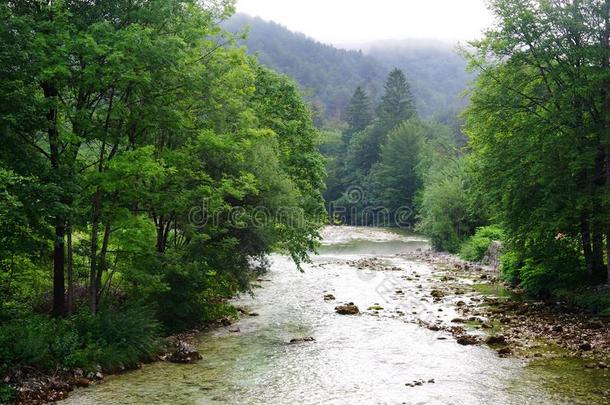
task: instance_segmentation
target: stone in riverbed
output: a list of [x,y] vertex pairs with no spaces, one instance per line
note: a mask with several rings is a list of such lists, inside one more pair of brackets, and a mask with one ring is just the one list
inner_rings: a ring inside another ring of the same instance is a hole
[[197,350],[188,344],[184,342],[179,342],[175,351],[175,352],[170,355],[168,359],[170,362],[184,364],[190,364],[202,359],[202,357]]
[[590,343],[586,342],[585,343],[581,343],[579,346],[579,350],[582,351],[588,351],[592,350],[592,347]]
[[335,296],[332,294],[327,294],[325,295],[324,296],[324,301],[330,301],[335,300]]
[[357,306],[352,303],[347,303],[349,304],[342,305],[335,307],[335,311],[339,314],[344,315],[355,315],[359,313],[359,310]]
[[463,335],[458,337],[457,338],[457,343],[461,345],[475,345],[479,343],[479,339],[475,336],[469,335]]
[[434,288],[431,292],[431,296],[437,299],[443,298],[445,295],[442,291],[435,289]]
[[504,357],[509,355],[513,352],[512,351],[509,347],[503,347],[505,348],[498,349],[497,352],[501,357]]
[[505,344],[506,342],[506,338],[502,335],[494,335],[496,336],[491,336],[486,339],[485,343],[492,345]]
[[85,388],[91,385],[91,381],[89,379],[82,377],[78,377],[80,378],[75,378],[73,381],[73,385],[80,388]]
[[295,344],[299,343],[312,342],[316,339],[311,336],[307,336],[305,337],[294,338],[290,340],[290,344]]

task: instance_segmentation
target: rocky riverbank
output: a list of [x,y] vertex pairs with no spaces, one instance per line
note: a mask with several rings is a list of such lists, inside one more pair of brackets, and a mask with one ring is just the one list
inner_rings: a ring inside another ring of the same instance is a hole
[[459,316],[450,320],[438,320],[434,322],[423,319],[419,320],[421,325],[435,331],[446,331],[452,334],[460,344],[476,344],[485,343],[498,351],[500,356],[514,356],[525,359],[545,357],[568,357],[582,358],[585,362],[583,368],[607,368],[610,363],[610,319],[592,315],[561,302],[554,302],[530,300],[501,281],[498,274],[493,268],[463,261],[452,255],[427,251],[413,254],[414,259],[425,262],[434,267],[435,286],[428,293],[433,302],[452,306]]
[[84,370],[80,368],[71,369],[65,368],[59,369],[52,375],[45,375],[32,370],[19,370],[4,379],[4,384],[10,384],[16,387],[15,404],[45,404],[65,399],[75,388],[84,388],[94,384],[101,383],[107,375],[120,374],[132,370],[142,368],[144,364],[159,361],[165,361],[184,364],[196,362],[202,358],[195,348],[198,336],[205,330],[228,325],[233,321],[229,319],[222,319],[199,329],[195,329],[170,336],[165,341],[157,355],[132,367],[123,367],[113,370],[104,370],[99,366],[92,370]]

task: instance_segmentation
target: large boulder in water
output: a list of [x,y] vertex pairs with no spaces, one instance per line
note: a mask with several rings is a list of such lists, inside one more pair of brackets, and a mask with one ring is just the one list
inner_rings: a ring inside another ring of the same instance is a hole
[[169,356],[168,360],[174,363],[189,364],[194,363],[203,358],[202,357],[197,350],[188,344],[183,341],[178,342],[176,350]]
[[347,303],[349,304],[342,305],[335,307],[335,311],[339,314],[344,315],[355,315],[359,313],[359,310],[357,306],[352,303]]

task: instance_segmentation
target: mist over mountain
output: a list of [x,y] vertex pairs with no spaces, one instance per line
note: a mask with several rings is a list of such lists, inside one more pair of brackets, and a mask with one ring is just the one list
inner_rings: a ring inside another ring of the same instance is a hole
[[457,112],[463,108],[465,101],[461,95],[471,77],[465,72],[466,63],[456,50],[455,45],[437,41],[419,40],[395,40],[362,44],[350,44],[348,49],[341,49],[331,45],[321,43],[300,33],[293,32],[279,24],[243,14],[238,14],[224,23],[224,27],[231,32],[241,32],[248,28],[248,37],[240,42],[247,47],[249,53],[257,55],[260,62],[291,77],[299,83],[312,104],[323,107],[325,117],[329,119],[344,119],[345,108],[356,87],[361,86],[366,89],[373,100],[377,100],[382,92],[384,82],[389,71],[395,67],[405,70],[419,113],[426,117],[434,116],[442,121],[451,121]]

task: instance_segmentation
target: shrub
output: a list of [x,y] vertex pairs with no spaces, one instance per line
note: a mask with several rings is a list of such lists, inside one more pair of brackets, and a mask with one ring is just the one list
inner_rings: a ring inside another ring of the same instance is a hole
[[554,237],[531,238],[518,252],[514,251],[504,254],[501,259],[501,268],[504,278],[514,284],[519,286],[529,295],[541,298],[548,298],[554,296],[556,291],[564,289],[577,289],[586,284],[586,275],[583,268],[577,241],[570,238],[556,241]]
[[503,254],[500,258],[500,270],[503,278],[509,282],[514,285],[518,285],[520,282],[520,272],[523,262],[521,256],[517,252],[511,251]]
[[41,370],[50,370],[62,363],[63,358],[78,348],[78,337],[70,326],[70,322],[66,320],[51,319],[40,315],[31,315],[25,318],[5,323],[0,331],[0,347],[2,347],[3,363],[0,367],[0,372],[6,372],[14,367],[29,367]]
[[556,290],[554,293],[559,300],[565,301],[569,304],[576,306],[588,312],[605,316],[610,316],[610,290],[607,286],[604,288],[593,289],[589,288],[573,289],[567,288]]
[[106,309],[101,311],[95,316],[85,312],[78,314],[74,320],[75,326],[81,339],[80,349],[67,356],[64,362],[71,366],[90,367],[94,364],[100,364],[104,370],[112,370],[122,367],[133,367],[139,362],[150,358],[160,348],[160,324],[154,319],[154,311],[147,307],[133,305],[118,309]]
[[504,236],[502,229],[496,226],[485,226],[477,229],[476,233],[465,241],[460,248],[460,257],[465,260],[478,262],[483,259],[491,244],[495,240],[503,240]]
[[139,362],[150,358],[160,347],[160,325],[154,318],[154,313],[150,308],[134,306],[102,311],[96,317],[84,311],[68,319],[55,319],[40,315],[31,315],[25,318],[5,323],[0,330],[0,353],[2,360],[0,367],[1,374],[20,367],[32,368],[41,371],[52,371],[59,366],[76,367],[92,369],[99,364],[105,370],[113,370],[117,368],[134,366]]
[[420,192],[417,199],[418,217],[419,221],[416,230],[430,237],[433,247],[437,250],[444,250],[454,253],[458,251],[464,238],[471,233],[476,221],[475,216],[471,211],[469,200],[469,194],[467,190],[468,176],[463,161],[459,160],[454,162],[450,162],[441,170],[432,171],[426,178],[424,188]]
[[0,404],[7,404],[12,403],[14,399],[16,394],[16,389],[8,385],[0,383]]

